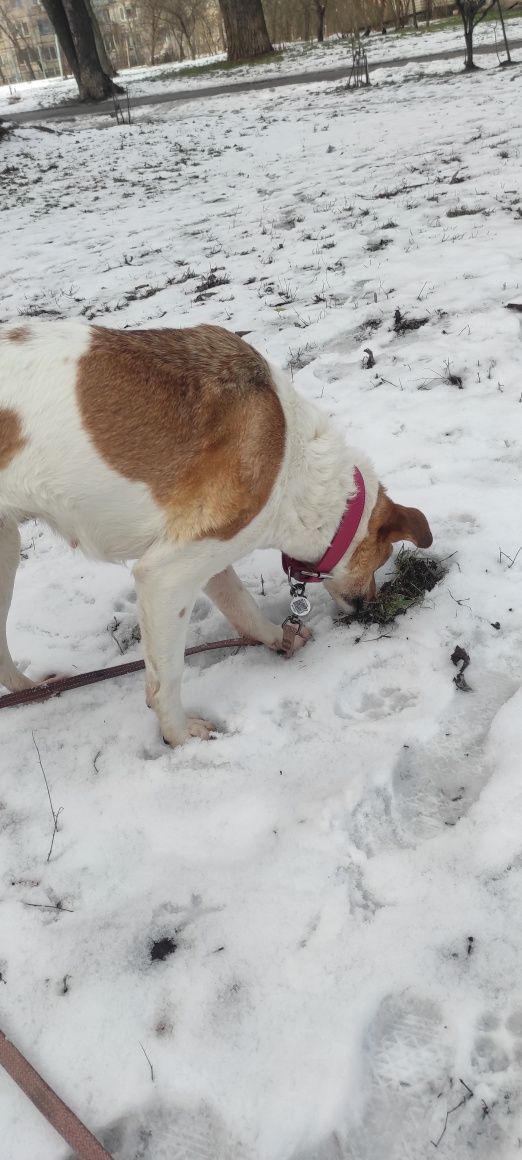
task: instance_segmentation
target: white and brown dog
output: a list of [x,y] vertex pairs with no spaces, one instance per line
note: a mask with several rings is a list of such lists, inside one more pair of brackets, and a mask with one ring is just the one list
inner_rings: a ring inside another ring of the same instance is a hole
[[19,555],[18,521],[28,517],[39,517],[89,556],[108,561],[133,560],[146,669],[147,700],[157,713],[164,738],[174,746],[191,736],[209,737],[211,723],[184,715],[180,691],[187,626],[198,589],[202,588],[239,632],[277,650],[282,646],[282,629],[266,620],[231,568],[233,562],[256,548],[276,547],[288,554],[293,573],[316,569],[332,596],[344,609],[351,601],[375,596],[374,572],[389,558],[393,541],[406,540],[425,548],[433,541],[426,518],[417,510],[396,505],[387,497],[368,461],[346,445],[341,434],[323,412],[297,395],[287,378],[235,334],[210,325],[186,329],[114,330],[68,321],[5,326],[0,329],[0,682],[15,692],[33,683],[16,668],[8,649],[5,627]]

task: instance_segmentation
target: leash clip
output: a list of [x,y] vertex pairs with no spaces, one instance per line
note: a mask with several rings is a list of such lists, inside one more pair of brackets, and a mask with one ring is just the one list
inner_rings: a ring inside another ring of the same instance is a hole
[[289,573],[290,597],[291,595],[290,608],[291,618],[299,621],[310,614],[311,610],[311,604],[306,595],[306,586],[304,582],[293,582]]

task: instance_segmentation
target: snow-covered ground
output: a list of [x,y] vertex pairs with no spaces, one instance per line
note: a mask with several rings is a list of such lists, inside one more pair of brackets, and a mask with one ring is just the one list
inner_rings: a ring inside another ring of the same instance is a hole
[[[275,59],[252,66],[238,66],[231,69],[208,69],[208,65],[223,63],[226,59],[224,54],[176,64],[172,63],[150,67],[137,67],[121,71],[120,80],[132,97],[169,91],[175,92],[193,90],[203,86],[233,84],[251,79],[255,80],[339,67],[349,67],[351,60],[351,45],[348,39],[333,37],[327,39],[322,46],[312,42],[300,42],[283,46]],[[438,26],[436,21],[429,31],[409,29],[402,33],[391,30],[386,36],[373,32],[370,37],[362,39],[370,63],[386,62],[391,59],[416,57],[424,54],[439,53],[461,50],[464,57],[464,41],[461,27]],[[0,87],[0,115],[54,106],[77,98],[77,88],[74,80],[55,78]],[[497,19],[478,24],[475,34],[475,45],[497,45],[503,56],[501,25]],[[515,17],[507,21],[508,37],[512,40],[522,37],[522,18]]]
[[[221,323],[249,334],[249,341],[292,371],[297,388],[336,416],[349,441],[369,451],[394,499],[423,508],[450,573],[427,600],[386,630],[335,626],[327,593],[313,592],[313,642],[290,664],[261,649],[197,659],[186,668],[185,703],[222,724],[220,738],[171,752],[162,743],[139,676],[70,693],[56,702],[1,712],[0,1024],[104,1141],[118,1160],[501,1160],[516,1160],[522,1135],[522,795],[519,754],[522,713],[521,507],[522,335],[507,302],[522,301],[520,169],[522,134],[516,96],[520,70],[489,69],[472,77],[405,79],[353,93],[328,85],[225,97],[174,110],[148,110],[129,127],[99,120],[42,131],[23,127],[1,147],[2,318],[82,314],[113,325]],[[9,630],[14,656],[31,673],[84,670],[140,656],[131,570],[88,562],[35,523],[27,523]],[[67,1151],[29,1102],[0,1074],[1,1160],[62,1160]],[[239,565],[242,577],[274,618],[287,614],[287,590],[276,553],[257,553]],[[201,598],[196,607],[189,644],[227,634],[222,618]],[[469,693],[456,689],[450,656],[457,644],[469,650]],[[49,862],[52,821],[36,743],[60,823]],[[425,324],[401,336],[393,328],[395,310]],[[164,961],[151,961],[151,946],[165,938],[176,948]],[[365,347],[373,351],[375,367],[362,369]]]

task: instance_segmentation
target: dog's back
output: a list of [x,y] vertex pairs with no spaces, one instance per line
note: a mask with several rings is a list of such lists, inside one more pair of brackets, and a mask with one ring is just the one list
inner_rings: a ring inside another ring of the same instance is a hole
[[284,419],[266,361],[235,335],[214,327],[174,330],[114,331],[78,322],[29,322],[2,328],[0,332],[0,511],[41,517],[89,554],[109,559],[136,558],[162,533],[187,541],[209,535],[232,537],[265,503],[280,465],[284,443]]

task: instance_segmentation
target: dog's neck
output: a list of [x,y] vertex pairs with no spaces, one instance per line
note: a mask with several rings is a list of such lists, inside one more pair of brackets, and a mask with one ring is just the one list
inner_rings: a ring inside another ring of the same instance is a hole
[[281,480],[281,502],[278,506],[278,514],[275,546],[297,559],[313,562],[320,559],[333,539],[349,500],[355,495],[354,466],[358,466],[363,476],[366,492],[366,501],[360,525],[348,552],[353,552],[366,533],[371,512],[377,499],[378,482],[374,469],[364,455],[346,445],[341,433],[326,414],[297,394],[287,381],[278,376],[277,386],[287,420],[287,444]]

